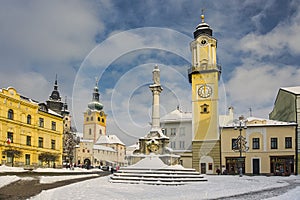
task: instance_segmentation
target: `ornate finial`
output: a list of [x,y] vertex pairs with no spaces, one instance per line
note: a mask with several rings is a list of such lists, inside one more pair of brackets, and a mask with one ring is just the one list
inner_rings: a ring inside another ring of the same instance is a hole
[[55,84],[56,86],[57,84],[57,75],[56,73]]
[[201,20],[203,24],[204,22],[204,9],[202,9],[201,12],[202,12],[201,16]]

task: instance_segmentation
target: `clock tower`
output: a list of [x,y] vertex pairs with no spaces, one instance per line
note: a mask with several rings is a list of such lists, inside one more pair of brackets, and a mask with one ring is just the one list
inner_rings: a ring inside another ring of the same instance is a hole
[[217,63],[216,53],[217,41],[212,35],[212,30],[208,24],[204,20],[204,15],[201,15],[202,22],[197,26],[194,32],[194,40],[190,43],[190,47],[192,54],[192,66],[188,71],[189,81],[192,86],[192,128],[193,132],[192,149],[192,167],[201,172],[202,173],[211,174],[216,172],[216,169],[221,169],[220,152],[219,121],[218,123],[218,83],[221,71],[221,67]]

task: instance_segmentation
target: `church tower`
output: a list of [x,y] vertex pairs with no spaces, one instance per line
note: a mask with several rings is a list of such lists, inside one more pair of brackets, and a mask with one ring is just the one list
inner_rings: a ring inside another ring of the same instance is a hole
[[60,93],[59,93],[58,89],[57,74],[56,77],[54,85],[54,88],[50,96],[49,95],[49,99],[46,101],[47,107],[59,114],[63,114],[62,113],[63,108],[62,110],[64,104],[61,99]]
[[192,54],[192,67],[188,70],[189,80],[192,86],[192,128],[193,132],[192,151],[192,167],[204,174],[210,174],[215,173],[217,168],[221,169],[220,156],[220,141],[219,134],[218,111],[218,84],[221,71],[221,67],[217,65],[217,59],[216,55],[217,41],[212,35],[212,30],[208,24],[204,20],[204,15],[201,15],[202,22],[197,26],[194,32],[194,40],[190,43],[190,47]]
[[93,88],[92,101],[88,104],[88,108],[84,114],[83,135],[83,139],[94,140],[94,144],[101,135],[106,135],[106,118],[107,116],[103,110],[103,106],[99,98],[100,96],[98,86],[98,80],[96,80],[96,83],[94,89]]

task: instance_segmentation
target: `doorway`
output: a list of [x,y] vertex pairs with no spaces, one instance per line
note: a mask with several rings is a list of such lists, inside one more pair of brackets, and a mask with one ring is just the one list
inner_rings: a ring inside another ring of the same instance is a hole
[[206,174],[206,163],[201,163],[201,174]]
[[253,159],[253,167],[252,165],[253,171],[253,175],[259,175],[260,173],[260,160],[256,158],[257,159]]

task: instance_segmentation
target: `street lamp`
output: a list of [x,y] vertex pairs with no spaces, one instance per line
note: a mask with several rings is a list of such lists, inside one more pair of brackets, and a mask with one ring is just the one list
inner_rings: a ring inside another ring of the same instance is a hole
[[239,176],[241,177],[243,176],[242,167],[242,152],[244,152],[248,151],[249,147],[246,146],[247,142],[245,137],[242,136],[242,131],[243,129],[247,129],[247,124],[246,126],[247,120],[245,120],[243,116],[240,116],[239,119],[235,125],[234,130],[239,130],[239,135],[235,142],[235,146],[234,151],[239,151],[240,155],[239,156]]

